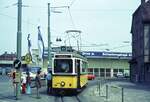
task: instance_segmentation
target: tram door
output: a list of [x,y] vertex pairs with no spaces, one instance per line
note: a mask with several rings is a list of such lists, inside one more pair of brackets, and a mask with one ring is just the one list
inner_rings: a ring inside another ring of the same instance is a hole
[[77,72],[77,88],[80,88],[80,60],[76,60],[76,64]]

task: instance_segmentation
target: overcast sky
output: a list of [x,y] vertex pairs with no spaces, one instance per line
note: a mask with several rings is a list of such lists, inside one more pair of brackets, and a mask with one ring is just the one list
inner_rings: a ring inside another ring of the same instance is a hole
[[[93,51],[106,51],[106,49],[110,49],[110,51],[117,52],[131,52],[131,36],[130,29],[131,31],[132,14],[140,4],[140,0],[22,0],[23,4],[28,7],[23,7],[22,22],[22,56],[27,52],[27,36],[30,32],[32,43],[32,48],[37,48],[37,26],[40,25],[42,34],[44,41],[45,46],[47,46],[47,3],[51,1],[51,7],[66,6],[70,6],[70,10],[67,8],[51,9],[51,25],[50,23],[51,28],[52,46],[66,45],[64,44],[65,39],[68,46],[69,44],[69,35],[70,37],[70,41],[72,46],[76,46],[77,39],[80,41],[79,37],[78,39],[73,37],[78,35],[73,33],[67,34],[64,31],[74,29],[82,31],[81,36],[81,50],[88,51],[86,50]],[[1,37],[0,38],[0,54],[6,51],[11,52],[16,52],[17,24],[17,7],[15,4],[18,0],[0,0],[0,33]],[[62,42],[56,42],[57,37],[62,39]],[[55,13],[52,11],[60,11],[63,13]]]

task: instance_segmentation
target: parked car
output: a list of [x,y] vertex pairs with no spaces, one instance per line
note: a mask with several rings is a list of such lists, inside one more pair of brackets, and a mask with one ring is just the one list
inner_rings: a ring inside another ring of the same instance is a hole
[[[31,72],[29,72],[31,79],[32,80],[34,80],[36,76],[37,75]],[[21,79],[23,79],[24,77],[28,77],[27,76],[26,72],[22,72],[21,75]]]
[[91,74],[88,74],[87,76],[88,80],[94,80],[95,79],[95,75]]
[[117,75],[118,78],[123,78],[124,76],[122,72],[118,72]]
[[9,75],[11,72],[12,68],[11,67],[7,67],[6,70],[6,75]]
[[130,77],[129,73],[125,73],[124,76],[125,78],[129,78]]
[[29,68],[32,73],[37,73],[37,71],[41,70],[41,67],[31,67]]

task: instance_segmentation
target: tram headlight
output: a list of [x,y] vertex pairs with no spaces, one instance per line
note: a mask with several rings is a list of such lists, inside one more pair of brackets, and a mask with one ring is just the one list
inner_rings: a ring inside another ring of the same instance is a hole
[[65,82],[63,81],[60,83],[61,87],[64,87],[65,86]]

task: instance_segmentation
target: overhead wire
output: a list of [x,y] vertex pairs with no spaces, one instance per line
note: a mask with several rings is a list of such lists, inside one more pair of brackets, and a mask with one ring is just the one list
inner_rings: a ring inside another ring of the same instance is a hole
[[108,50],[115,50],[121,48],[127,47],[131,45],[120,45],[122,46],[115,47],[111,49]]
[[73,28],[76,28],[75,23],[74,23],[72,15],[70,10],[70,6],[69,5],[68,10],[70,18]]
[[72,0],[72,1],[69,6],[70,7],[73,5],[76,0]]

